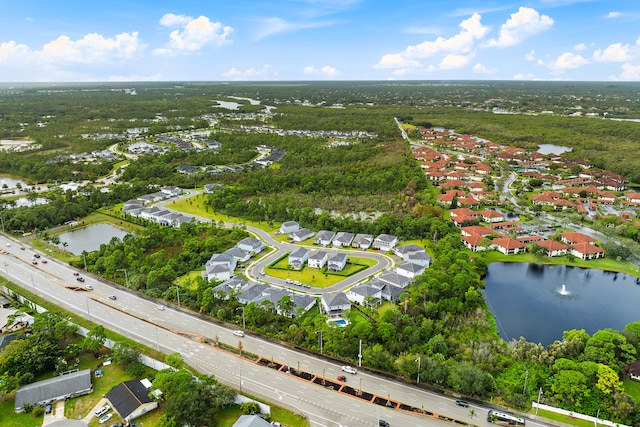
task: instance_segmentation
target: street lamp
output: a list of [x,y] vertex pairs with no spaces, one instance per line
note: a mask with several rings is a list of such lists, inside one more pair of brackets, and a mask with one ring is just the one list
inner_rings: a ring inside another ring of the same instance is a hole
[[245,307],[244,306],[236,308],[236,311],[241,309],[242,311],[242,318],[243,330],[246,330],[245,313]]
[[315,332],[317,333],[316,334],[320,333],[319,334],[320,340],[320,353],[323,354],[323,345],[322,330],[319,330]]
[[358,366],[361,367],[362,357],[362,339],[360,339],[359,341],[359,345],[358,362]]
[[418,364],[417,381],[418,384],[420,382],[420,378],[421,362],[421,357],[418,357],[416,360],[416,361]]
[[525,376],[523,388],[523,395],[525,395],[526,391],[526,386],[528,378],[528,368],[525,373]]
[[[129,288],[128,274],[127,269],[118,269],[115,271],[123,271],[125,275],[125,279],[126,287]],[[86,259],[85,261],[85,271],[86,269]],[[84,254],[83,255],[84,257]]]
[[177,286],[170,286],[172,287],[168,288],[168,291],[175,288],[176,290],[177,300],[178,308],[180,308],[179,288],[178,286]]
[[542,387],[540,387],[539,390],[537,402],[536,411],[536,413],[534,414],[538,415],[538,410],[539,408],[541,395],[543,394]]

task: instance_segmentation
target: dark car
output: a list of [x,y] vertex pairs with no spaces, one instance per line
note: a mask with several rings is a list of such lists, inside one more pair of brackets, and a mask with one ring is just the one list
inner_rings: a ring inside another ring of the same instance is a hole
[[379,422],[379,427],[389,427],[390,425],[387,421],[380,419]]
[[469,408],[469,403],[463,400],[457,400],[455,401],[456,405],[467,408],[468,406]]
[[37,253],[34,253],[33,256],[34,258],[38,258],[42,257]]
[[337,378],[339,381],[346,382],[346,377],[343,375],[338,375]]
[[50,403],[45,406],[45,414],[50,414],[52,411],[52,404]]
[[75,279],[80,282],[84,282],[84,278],[80,276]]

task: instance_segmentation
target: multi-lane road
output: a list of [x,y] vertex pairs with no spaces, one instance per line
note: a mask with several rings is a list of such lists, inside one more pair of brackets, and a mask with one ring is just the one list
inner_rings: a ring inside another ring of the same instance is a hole
[[[341,364],[293,349],[248,333],[242,338],[234,335],[232,330],[175,307],[168,306],[163,310],[158,309],[158,302],[79,271],[85,282],[78,282],[74,269],[43,254],[36,265],[32,264],[34,251],[30,248],[21,249],[21,244],[1,236],[0,273],[14,283],[67,310],[74,312],[123,335],[168,354],[179,352],[187,363],[202,373],[213,375],[224,383],[308,416],[311,426],[376,426],[378,418],[386,419],[392,426],[429,426],[443,423],[433,418],[423,417],[392,410],[307,382],[296,377],[243,359],[202,342],[202,338],[216,339],[236,347],[241,340],[244,350],[302,370],[332,379],[341,373]],[[479,425],[487,425],[485,407],[461,408],[455,405],[454,399],[429,392],[424,389],[370,374],[360,369],[357,375],[347,374],[348,384],[371,393]],[[77,291],[72,287],[92,286],[93,291]],[[470,419],[470,409],[475,410],[475,417]],[[108,295],[114,295],[116,300],[109,299]]]

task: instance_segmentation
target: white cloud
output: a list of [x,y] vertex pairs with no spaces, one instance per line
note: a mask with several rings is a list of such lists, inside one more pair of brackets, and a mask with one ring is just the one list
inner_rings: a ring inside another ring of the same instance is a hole
[[478,74],[491,74],[496,72],[497,70],[496,68],[492,68],[490,69],[479,63],[476,63],[472,69],[473,73]]
[[455,69],[459,69],[468,66],[470,62],[474,55],[461,55],[449,54],[443,58],[438,67],[443,70]]
[[225,77],[227,77],[233,80],[263,80],[269,78],[270,71],[270,67],[266,65],[261,69],[250,68],[243,70],[241,70],[234,67],[227,72],[222,75]]
[[126,82],[149,81],[161,81],[163,76],[159,73],[144,76],[136,75],[120,76],[122,75],[110,75],[107,79],[107,81],[114,82]]
[[580,43],[574,46],[574,50],[579,51],[583,51],[587,49],[587,45],[584,43]]
[[260,21],[262,25],[258,30],[257,37],[258,40],[278,34],[308,29],[319,28],[328,26],[333,24],[330,22],[290,22],[278,17],[274,17],[272,18],[266,18]]
[[518,73],[513,76],[514,81],[515,80],[535,80],[536,78],[534,74],[530,73],[525,73],[527,74],[522,73]]
[[314,66],[308,66],[303,68],[303,73],[309,75],[317,75],[319,74],[329,76],[334,76],[338,74],[339,74],[339,72],[335,67],[329,66],[324,66],[319,69]]
[[225,26],[219,22],[211,22],[208,17],[202,16],[194,19],[183,15],[165,14],[160,20],[161,25],[165,26],[178,27],[182,30],[173,30],[169,36],[169,41],[166,47],[155,49],[153,53],[157,55],[175,55],[181,53],[191,53],[200,51],[203,47],[209,44],[213,44],[221,46],[231,42],[230,37],[234,30],[229,26]]
[[534,61],[536,58],[536,53],[533,49],[526,54],[525,55],[525,59],[528,61]]
[[122,33],[115,36],[115,38],[106,38],[98,33],[88,34],[81,39],[75,41],[65,35],[60,36],[56,39],[44,45],[42,50],[34,53],[38,60],[45,63],[54,64],[74,63],[81,64],[86,64],[107,63],[117,59],[128,59],[133,58],[143,50],[144,46],[138,38],[138,32],[131,33]]
[[23,44],[18,44],[14,41],[0,43],[0,63],[14,61],[26,58],[32,54],[31,49],[27,46]]
[[501,27],[499,37],[488,41],[487,46],[494,47],[504,47],[516,45],[524,39],[532,35],[548,30],[554,23],[553,19],[546,15],[540,15],[535,9],[524,7],[520,7],[518,12],[511,14],[511,18],[506,21]]
[[537,64],[545,66],[551,70],[557,73],[562,73],[568,69],[574,69],[579,67],[588,63],[588,60],[581,56],[581,55],[570,52],[566,52],[558,57],[555,61],[549,63],[545,63],[541,60],[538,60]]
[[622,64],[622,73],[616,79],[623,80],[640,80],[640,65],[633,65],[628,63]]
[[617,18],[623,15],[622,14],[622,13],[618,11],[610,11],[605,17],[605,18],[610,19]]
[[[449,38],[438,37],[433,41],[425,41],[417,45],[408,46],[403,52],[384,55],[374,68],[383,69],[393,68],[412,69],[425,68],[420,60],[442,55],[440,66],[443,69],[459,68],[468,65],[473,56],[473,50],[478,40],[482,39],[488,33],[489,27],[481,25],[481,17],[477,13],[460,23],[460,32]],[[428,72],[434,66],[430,65]]]
[[609,46],[603,50],[601,49],[596,50],[593,55],[595,60],[601,62],[625,62],[630,60],[631,58],[629,45],[622,45],[622,43],[616,43]]

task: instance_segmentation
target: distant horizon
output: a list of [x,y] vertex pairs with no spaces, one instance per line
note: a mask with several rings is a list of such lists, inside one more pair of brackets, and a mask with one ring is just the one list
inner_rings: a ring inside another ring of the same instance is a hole
[[253,82],[280,81],[412,81],[420,80],[537,81],[580,81],[595,82],[640,80],[640,7],[626,0],[531,0],[520,3],[488,2],[480,5],[474,0],[451,2],[412,0],[385,2],[370,0],[276,0],[266,3],[243,0],[224,2],[145,0],[128,3],[121,0],[65,1],[64,6],[44,0],[27,0],[5,3],[0,17],[0,82],[52,82],[238,81]]

